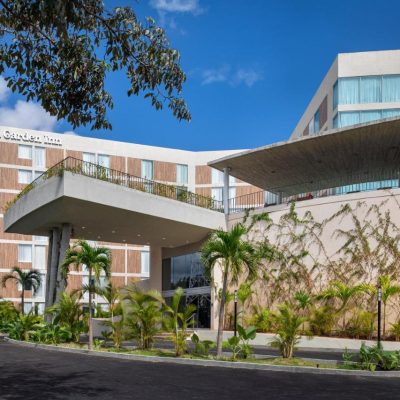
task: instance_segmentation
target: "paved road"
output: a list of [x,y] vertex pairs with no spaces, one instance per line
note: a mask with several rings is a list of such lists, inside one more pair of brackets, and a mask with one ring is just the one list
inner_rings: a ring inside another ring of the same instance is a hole
[[271,399],[275,400],[330,399],[352,400],[381,399],[399,399],[400,380],[396,378],[370,378],[243,370],[224,368],[174,365],[111,359],[27,348],[0,341],[0,399],[48,400],[69,399],[119,399],[149,400],[166,399],[182,400],[203,399],[212,400]]

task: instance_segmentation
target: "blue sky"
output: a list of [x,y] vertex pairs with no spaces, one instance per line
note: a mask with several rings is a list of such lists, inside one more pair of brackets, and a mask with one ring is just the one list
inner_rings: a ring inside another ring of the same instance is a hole
[[[400,5],[399,1],[353,0],[337,0],[333,2],[310,0],[188,0],[105,0],[106,6],[131,5],[141,18],[151,15],[165,27],[172,46],[180,51],[182,60],[181,64],[188,77],[183,93],[194,119],[189,123],[176,121],[168,109],[156,112],[147,101],[140,97],[126,97],[127,82],[122,74],[111,75],[107,81],[107,86],[114,98],[115,108],[108,113],[113,127],[112,131],[92,131],[86,126],[75,129],[78,134],[138,143],[195,150],[250,148],[287,139],[334,59],[337,53],[400,48]],[[58,123],[44,114],[37,105],[27,104],[18,97],[5,93],[0,80],[0,124],[9,123],[27,128],[48,129],[60,132],[71,130],[67,123]]]

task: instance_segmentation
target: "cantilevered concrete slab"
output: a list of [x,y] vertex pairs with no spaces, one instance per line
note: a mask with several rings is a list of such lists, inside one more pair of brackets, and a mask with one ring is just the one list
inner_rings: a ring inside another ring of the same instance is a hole
[[226,227],[226,221],[223,213],[128,188],[104,181],[65,171],[62,177],[55,176],[40,183],[15,203],[4,215],[4,227],[6,232],[34,235],[47,235],[55,227],[61,228],[62,224],[71,224],[73,237],[121,243],[123,242],[164,247],[175,247],[203,240],[213,229]]
[[229,168],[230,175],[269,191],[286,195],[291,195],[321,189],[346,185],[351,183],[380,180],[386,176],[393,178],[400,166],[400,119],[388,119],[383,121],[361,124],[356,126],[323,132],[321,134],[266,146],[243,152],[213,161],[209,165],[222,171],[225,168]]

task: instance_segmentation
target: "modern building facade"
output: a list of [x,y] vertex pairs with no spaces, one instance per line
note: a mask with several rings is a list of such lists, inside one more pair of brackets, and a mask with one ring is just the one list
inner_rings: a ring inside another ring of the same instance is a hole
[[[227,229],[242,218],[244,209],[255,208],[255,212],[268,211],[273,218],[279,218],[293,200],[300,204],[300,209],[312,209],[316,216],[322,218],[346,202],[355,203],[364,200],[372,204],[386,197],[392,200],[400,196],[399,185],[400,173],[400,111],[400,51],[339,54],[288,141],[243,151],[192,152],[4,127],[0,129],[0,198],[2,207],[44,170],[69,157],[62,165],[66,172],[63,176],[39,181],[33,189],[2,213],[5,232],[0,231],[0,275],[6,273],[14,265],[46,271],[47,259],[47,237],[53,226],[70,223],[73,238],[85,238],[111,247],[113,254],[112,281],[120,287],[135,279],[146,279],[147,286],[160,290],[167,299],[178,285],[185,288],[187,302],[197,305],[197,325],[203,327],[215,326],[218,297],[204,276],[198,252],[203,241],[212,230],[219,227]],[[71,274],[69,288],[77,288],[88,280],[84,270]],[[10,285],[0,294],[4,297],[19,302],[18,287]],[[27,309],[33,306],[44,307],[43,291],[28,301]],[[389,206],[395,215],[400,214],[395,202]],[[217,289],[221,277],[216,274],[213,278]],[[104,168],[104,176],[99,177],[98,167]],[[94,173],[89,172],[90,165],[97,166]]]
[[[25,269],[35,268],[42,271],[44,283],[48,253],[48,237],[4,233],[3,228],[4,206],[23,189],[50,167],[67,157],[71,157],[145,179],[186,188],[200,195],[213,197],[218,201],[222,201],[223,173],[206,165],[211,159],[234,153],[230,151],[210,152],[195,152],[110,141],[72,135],[66,135],[5,127],[0,127],[0,221],[0,278],[15,265]],[[111,281],[118,286],[122,286],[134,280],[148,278],[150,265],[149,247],[147,242],[143,242],[137,237],[126,237],[118,243],[113,240],[106,242],[102,241],[101,235],[90,236],[92,241],[111,248],[113,261]],[[178,275],[188,274],[187,288],[200,285],[189,277],[199,270],[198,255],[185,255],[189,267],[182,267],[181,258],[169,258],[172,281],[176,281]],[[28,291],[25,306],[27,312],[35,306],[41,313],[44,308],[45,285],[34,295]],[[231,197],[261,190],[231,177],[229,193]],[[69,289],[75,289],[88,282],[88,277],[86,271],[71,271],[68,285]],[[1,297],[19,303],[20,288],[10,282],[5,288],[1,288]],[[86,237],[84,231],[74,238]],[[102,304],[102,298],[96,298],[97,303]],[[191,290],[192,296],[197,290]],[[166,284],[166,291],[171,287]]]

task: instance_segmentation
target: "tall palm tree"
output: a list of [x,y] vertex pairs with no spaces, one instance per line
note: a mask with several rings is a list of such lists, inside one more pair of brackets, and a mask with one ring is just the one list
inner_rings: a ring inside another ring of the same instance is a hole
[[222,346],[224,319],[224,311],[227,291],[229,285],[238,283],[238,279],[246,272],[249,279],[253,279],[256,274],[257,260],[255,248],[247,241],[241,238],[247,233],[247,229],[243,224],[239,223],[227,232],[221,229],[216,230],[208,240],[204,244],[201,250],[201,257],[207,274],[211,277],[212,271],[216,268],[220,268],[222,275],[222,288],[219,309],[217,343],[217,355],[219,358],[222,354]]
[[3,277],[2,282],[3,287],[7,286],[6,285],[7,281],[11,280],[15,280],[22,287],[21,292],[21,313],[24,314],[25,292],[27,290],[31,290],[33,287],[34,293],[38,290],[41,284],[42,279],[39,271],[35,269],[24,272],[21,268],[15,266],[11,269],[10,273],[7,274]]
[[[302,290],[295,292],[294,299],[295,299],[297,303],[296,305],[297,309],[301,310],[303,318],[304,317],[305,317],[307,313],[313,302],[313,298],[308,293],[303,290]],[[303,322],[302,329],[303,333],[304,332],[305,322]]]
[[[386,334],[386,309],[388,301],[393,297],[400,294],[400,285],[393,283],[389,275],[383,275],[379,277],[378,282],[382,290],[383,315],[383,338]],[[376,288],[373,288],[372,292],[376,295]]]
[[112,284],[111,280],[105,287],[97,287],[95,288],[96,294],[100,296],[107,302],[111,316],[112,321],[115,314],[120,308],[120,301],[119,303],[120,296],[120,292],[118,288]]
[[369,291],[368,285],[361,284],[353,286],[346,285],[345,283],[338,281],[333,281],[327,289],[317,296],[317,299],[322,300],[336,300],[340,302],[337,312],[342,312],[343,316],[342,329],[345,330],[346,326],[346,314],[351,299],[352,299],[357,295],[361,293],[365,293]]
[[67,249],[64,261],[62,265],[64,276],[67,276],[71,265],[75,267],[76,270],[79,270],[79,267],[85,265],[89,273],[89,349],[93,349],[93,335],[92,312],[92,302],[93,294],[95,291],[95,281],[99,282],[101,273],[104,273],[108,277],[110,276],[111,260],[111,250],[105,247],[91,246],[86,240],[80,240],[74,244],[72,248]]

